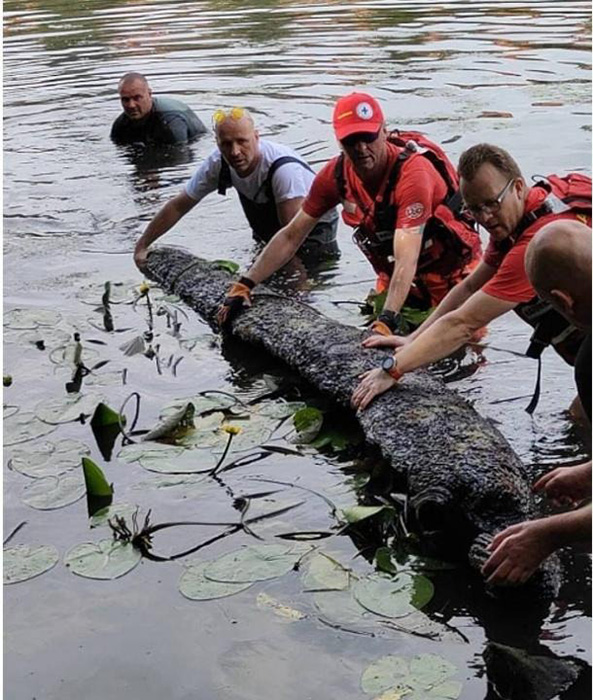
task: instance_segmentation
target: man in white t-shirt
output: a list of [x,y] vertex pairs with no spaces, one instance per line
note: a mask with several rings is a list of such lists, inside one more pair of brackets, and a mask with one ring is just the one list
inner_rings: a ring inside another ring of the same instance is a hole
[[[150,245],[170,229],[207,194],[215,191],[223,195],[230,186],[235,188],[255,239],[265,243],[298,212],[314,178],[314,172],[292,149],[260,138],[250,114],[244,109],[234,108],[228,111],[216,110],[213,119],[218,148],[214,150],[196,171],[182,192],[166,203],[151,221],[135,245],[134,260],[139,269],[145,264]],[[336,239],[338,215],[333,208],[321,220],[299,252],[309,259],[323,259],[339,254]]]

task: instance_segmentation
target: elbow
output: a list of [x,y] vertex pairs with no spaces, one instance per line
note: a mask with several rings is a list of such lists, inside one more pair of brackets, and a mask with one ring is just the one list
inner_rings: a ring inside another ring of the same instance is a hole
[[464,343],[469,342],[474,334],[481,326],[481,324],[476,325],[473,321],[454,311],[449,313],[446,317],[457,338],[460,343]]

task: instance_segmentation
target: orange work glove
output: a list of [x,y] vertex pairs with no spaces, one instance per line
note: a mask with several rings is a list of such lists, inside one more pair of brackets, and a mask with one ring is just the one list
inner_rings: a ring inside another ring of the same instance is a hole
[[217,316],[218,323],[221,328],[227,327],[235,316],[245,307],[251,306],[251,291],[255,285],[253,281],[245,277],[241,277],[238,281],[231,286],[223,303],[219,308]]
[[399,330],[401,317],[399,313],[388,310],[383,310],[369,328],[374,332],[386,336],[395,334]]

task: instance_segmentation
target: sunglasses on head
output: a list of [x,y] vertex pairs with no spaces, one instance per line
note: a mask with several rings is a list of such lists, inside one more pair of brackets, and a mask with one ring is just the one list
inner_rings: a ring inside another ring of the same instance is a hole
[[212,118],[213,125],[215,126],[219,124],[226,119],[229,118],[236,120],[240,119],[245,115],[246,111],[243,107],[234,107],[228,110],[218,109],[213,113]]
[[364,132],[354,133],[348,136],[341,140],[341,144],[347,147],[351,147],[355,146],[359,142],[367,143],[372,143],[377,140],[380,130],[374,133]]

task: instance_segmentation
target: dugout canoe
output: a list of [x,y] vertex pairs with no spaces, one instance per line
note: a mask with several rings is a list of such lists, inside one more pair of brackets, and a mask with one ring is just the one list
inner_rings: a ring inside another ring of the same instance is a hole
[[[470,404],[437,378],[423,370],[406,375],[398,387],[380,396],[363,412],[356,415],[368,444],[377,448],[392,467],[407,483],[408,501],[414,523],[421,533],[439,536],[439,540],[466,556],[477,536],[479,541],[511,524],[534,517],[535,506],[526,470],[506,440],[493,424],[477,412]],[[361,345],[362,330],[333,320],[297,299],[284,297],[261,285],[255,289],[253,306],[240,314],[232,323],[233,335],[283,361],[312,385],[343,407],[347,407],[361,372],[378,366],[389,351],[378,349],[364,349]],[[159,247],[150,252],[144,273],[166,290],[177,295],[216,330],[216,312],[233,277],[215,264],[177,248]]]

